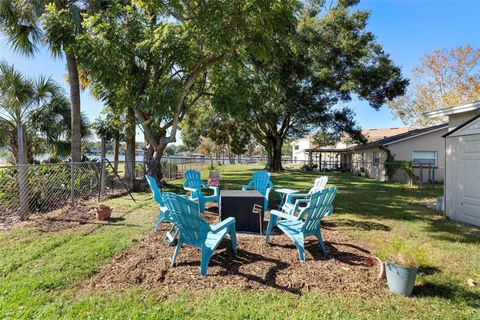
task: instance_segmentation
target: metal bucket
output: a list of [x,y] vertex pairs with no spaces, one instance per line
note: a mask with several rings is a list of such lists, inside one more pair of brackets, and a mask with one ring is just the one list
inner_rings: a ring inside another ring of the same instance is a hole
[[417,269],[415,268],[406,268],[402,266],[390,263],[386,263],[386,273],[387,283],[390,290],[397,294],[405,296],[410,296],[413,290],[415,282]]

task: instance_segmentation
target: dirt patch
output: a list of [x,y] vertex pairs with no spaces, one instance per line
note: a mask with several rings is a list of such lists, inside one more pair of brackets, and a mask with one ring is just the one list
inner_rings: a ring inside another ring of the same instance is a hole
[[113,210],[111,218],[107,221],[100,221],[96,219],[95,206],[96,208],[96,201],[85,202],[79,203],[74,207],[68,206],[52,211],[47,214],[39,215],[31,215],[28,221],[21,222],[14,225],[14,227],[27,226],[32,227],[41,232],[57,232],[69,229],[73,229],[86,224],[93,225],[106,225],[124,220],[125,211],[119,210]]
[[[169,226],[164,223],[160,231],[150,233],[130,250],[117,255],[94,276],[82,285],[83,289],[115,291],[131,286],[139,286],[152,290],[200,290],[217,288],[238,287],[255,290],[263,290],[271,288],[297,293],[309,291],[321,291],[329,294],[346,293],[357,293],[363,295],[377,294],[383,287],[383,281],[377,280],[378,268],[368,251],[364,249],[365,245],[354,240],[330,226],[322,230],[330,255],[329,259],[323,257],[318,242],[312,237],[305,241],[306,263],[300,263],[296,249],[291,240],[284,235],[272,236],[269,245],[264,245],[264,237],[238,234],[238,254],[235,256],[230,248],[229,239],[224,241],[211,259],[207,277],[202,278],[199,271],[200,259],[200,250],[189,246],[183,246],[177,258],[177,267],[170,267],[170,260],[175,247],[167,245],[163,238]],[[218,221],[218,216],[209,210],[203,217],[211,223]]]

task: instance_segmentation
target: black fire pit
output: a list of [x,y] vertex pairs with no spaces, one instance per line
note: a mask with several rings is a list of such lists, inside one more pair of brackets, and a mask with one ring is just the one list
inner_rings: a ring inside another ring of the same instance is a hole
[[264,212],[262,207],[264,202],[264,198],[258,191],[252,190],[221,190],[220,195],[220,219],[223,220],[229,217],[234,217],[236,221],[236,231],[241,232],[256,233],[258,234],[262,231],[260,221],[263,221]]

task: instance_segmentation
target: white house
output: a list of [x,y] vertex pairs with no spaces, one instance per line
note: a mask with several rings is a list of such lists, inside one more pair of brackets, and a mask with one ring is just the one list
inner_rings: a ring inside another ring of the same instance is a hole
[[292,159],[295,161],[307,161],[308,159],[308,155],[305,151],[305,150],[313,148],[316,146],[314,141],[314,137],[308,136],[303,138],[296,140],[291,143],[292,147]]
[[[309,136],[296,140],[291,143],[292,147],[292,159],[296,161],[309,161],[309,150],[315,149],[324,150],[323,159],[331,158],[333,159],[337,156],[328,152],[330,150],[340,150],[351,147],[356,145],[349,135],[344,135],[341,139],[331,146],[319,147],[316,145],[313,137]],[[369,142],[378,140],[409,131],[407,127],[400,127],[398,128],[379,128],[362,130],[362,133]]]
[[449,121],[449,132],[444,135],[445,141],[445,190],[444,199],[445,213],[450,219],[454,220],[480,226],[480,111],[480,101],[424,114],[428,117],[448,117]]
[[[434,181],[444,181],[445,156],[444,158],[445,148],[442,136],[448,132],[448,124],[442,124],[434,126],[412,130],[360,145],[356,146],[352,149],[352,171],[355,173],[363,171],[370,177],[383,181],[387,179],[385,169],[385,164],[387,156],[387,150],[396,160],[407,161],[411,161],[413,166],[413,173],[417,178],[423,182]],[[410,178],[403,170],[398,170],[392,178],[393,180],[407,182]]]

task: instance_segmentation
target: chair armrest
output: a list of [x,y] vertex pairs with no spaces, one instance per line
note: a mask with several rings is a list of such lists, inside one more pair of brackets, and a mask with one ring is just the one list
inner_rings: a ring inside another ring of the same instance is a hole
[[186,191],[195,192],[197,191],[197,189],[188,187],[184,187],[185,192]]
[[208,186],[208,188],[214,191],[214,194],[213,195],[217,197],[219,196],[219,189],[221,189],[217,186]]
[[246,186],[242,187],[242,190],[247,190],[251,188],[252,188],[253,184],[253,180],[250,180],[248,184]]
[[272,188],[270,186],[268,189],[267,187],[265,194],[265,198],[268,200],[270,192],[271,192]]
[[296,208],[301,204],[308,204],[310,201],[310,199],[297,199],[295,202],[295,208]]
[[270,213],[270,215],[275,215],[275,216],[289,220],[297,220],[299,219],[295,216],[288,214],[285,213],[277,210],[271,210]]
[[231,217],[229,217],[221,222],[214,225],[210,225],[211,231],[214,233],[216,233],[222,230],[235,223],[235,218]]
[[286,203],[291,203],[293,204],[297,198],[309,198],[310,196],[309,194],[303,193],[291,193],[293,194],[288,194],[286,198]]

